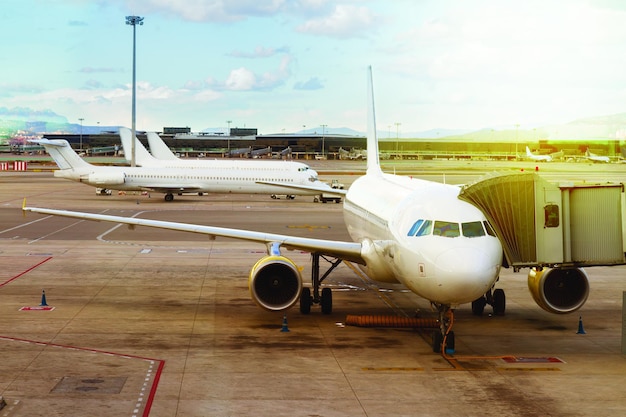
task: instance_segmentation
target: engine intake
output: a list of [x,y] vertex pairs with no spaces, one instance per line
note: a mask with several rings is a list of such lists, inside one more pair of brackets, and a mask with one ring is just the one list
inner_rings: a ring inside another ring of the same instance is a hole
[[586,272],[581,268],[546,268],[539,270],[531,268],[528,277],[528,286],[533,298],[538,305],[545,310],[552,313],[563,314],[573,312],[583,306],[587,299],[589,292],[589,282]]
[[124,173],[119,173],[90,173],[88,179],[88,183],[98,185],[119,185],[125,183],[125,177]]
[[253,267],[250,273],[249,280],[249,287],[252,298],[258,305],[267,310],[272,311],[279,311],[284,310],[292,306],[299,300],[302,289],[302,280],[300,272],[297,266],[288,258],[281,256],[266,256],[258,261]]

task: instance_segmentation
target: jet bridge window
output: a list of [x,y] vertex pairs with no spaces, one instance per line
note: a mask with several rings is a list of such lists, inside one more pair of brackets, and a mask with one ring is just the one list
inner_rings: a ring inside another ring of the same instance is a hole
[[544,208],[545,226],[543,226],[547,228],[552,227],[559,227],[559,209],[558,205],[554,204],[547,204]]
[[464,237],[478,237],[486,235],[482,224],[480,221],[470,222],[462,223],[462,232]]
[[434,221],[434,227],[433,234],[437,236],[450,237],[454,238],[460,236],[459,224],[451,222],[443,221]]

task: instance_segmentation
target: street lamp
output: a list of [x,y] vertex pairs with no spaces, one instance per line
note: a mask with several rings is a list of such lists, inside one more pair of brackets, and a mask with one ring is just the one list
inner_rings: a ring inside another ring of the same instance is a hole
[[136,126],[136,25],[143,25],[144,18],[139,16],[126,16],[126,25],[133,25],[133,54],[132,87],[132,130],[131,153],[131,166],[134,167],[135,165],[135,148]]
[[232,122],[231,120],[227,120],[228,128],[228,138],[227,143],[228,151],[228,155],[230,158],[230,139],[231,135],[230,126]]
[[398,122],[395,122],[396,130],[396,152],[400,151],[399,150],[399,143],[398,145],[399,137],[399,126],[402,124]]
[[83,124],[84,118],[80,118],[78,119],[80,122],[80,150],[82,153],[82,147],[83,149],[82,142],[82,138]]
[[327,126],[326,124],[322,124],[321,127],[323,128],[322,141],[322,155],[326,154],[325,153],[325,129]]

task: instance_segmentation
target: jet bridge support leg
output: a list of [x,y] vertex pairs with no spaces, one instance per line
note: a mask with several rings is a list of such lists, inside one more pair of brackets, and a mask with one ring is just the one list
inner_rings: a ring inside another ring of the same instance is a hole
[[[300,310],[302,314],[310,314],[310,309],[312,304],[320,304],[323,315],[332,313],[332,292],[330,288],[322,288],[321,293],[320,292],[321,284],[328,276],[342,261],[341,259],[330,260],[317,253],[312,253],[312,269],[311,276],[313,295],[311,295],[311,289],[307,287],[303,288],[300,300]],[[331,264],[331,266],[320,278],[320,258],[322,258]]]

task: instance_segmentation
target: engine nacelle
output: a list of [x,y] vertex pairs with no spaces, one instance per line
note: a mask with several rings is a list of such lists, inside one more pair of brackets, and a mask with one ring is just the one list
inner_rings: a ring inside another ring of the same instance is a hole
[[124,173],[118,173],[90,173],[88,179],[88,183],[96,185],[115,185],[124,184],[125,180],[125,176]]
[[549,312],[558,314],[571,313],[583,306],[587,299],[589,292],[589,282],[586,272],[581,268],[545,268],[541,270],[531,269],[528,275],[528,286],[534,300],[540,307]]
[[252,298],[258,305],[267,310],[274,311],[279,311],[284,310],[292,306],[299,300],[302,289],[302,280],[300,272],[297,266],[288,258],[281,256],[266,256],[258,261],[253,267],[250,273],[249,280],[249,287]]

